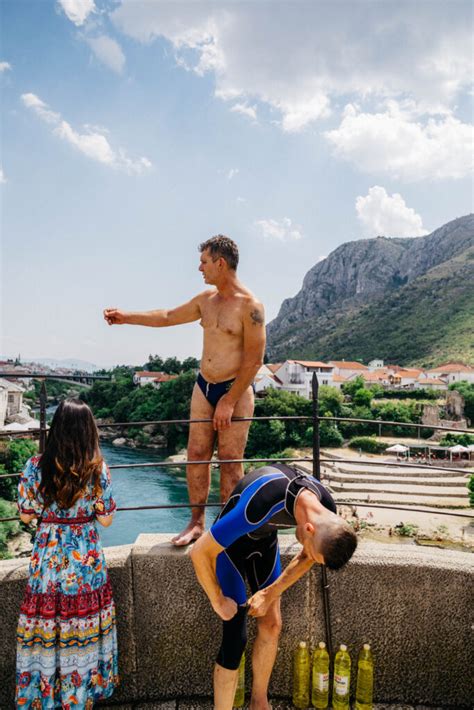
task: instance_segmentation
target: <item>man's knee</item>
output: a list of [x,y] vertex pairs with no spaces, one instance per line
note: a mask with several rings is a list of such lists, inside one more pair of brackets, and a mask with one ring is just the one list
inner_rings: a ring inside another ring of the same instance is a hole
[[265,616],[258,619],[258,632],[261,637],[271,639],[278,638],[281,632],[282,626],[282,621],[279,609],[274,609]]
[[[242,459],[245,447],[245,445],[236,444],[233,442],[223,444],[218,444],[218,456],[220,460],[228,460],[232,461],[236,459]],[[229,464],[229,466],[238,466],[241,464]]]
[[209,461],[212,456],[212,448],[207,442],[189,442],[187,450],[188,460],[191,461]]

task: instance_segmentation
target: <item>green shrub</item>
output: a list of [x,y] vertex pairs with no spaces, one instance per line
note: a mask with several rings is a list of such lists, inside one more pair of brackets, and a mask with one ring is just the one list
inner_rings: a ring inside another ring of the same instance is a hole
[[381,442],[377,441],[375,437],[355,437],[350,440],[349,445],[350,448],[363,451],[367,453],[383,453],[387,447],[386,443]]
[[[0,553],[6,553],[7,547],[7,542],[9,538],[18,533],[20,529],[20,525],[18,521],[11,521],[9,522],[0,523]],[[12,517],[17,515],[17,510],[16,505],[6,500],[0,499],[0,518]]]
[[465,433],[461,434],[456,434],[450,432],[441,439],[439,443],[442,446],[452,446],[457,445],[468,446],[474,444],[474,435]]
[[470,478],[467,485],[469,492],[469,498],[471,507],[474,507],[474,474],[471,474]]
[[[8,442],[6,446],[0,451],[0,473],[2,468],[4,473],[16,473],[20,472],[28,458],[37,453],[38,447],[37,443],[29,439],[20,439]],[[10,501],[16,500],[18,481],[18,477],[10,477],[12,478],[0,479],[0,497]]]
[[418,532],[418,526],[414,524],[406,523],[401,522],[393,528],[396,534],[402,537],[415,537]]

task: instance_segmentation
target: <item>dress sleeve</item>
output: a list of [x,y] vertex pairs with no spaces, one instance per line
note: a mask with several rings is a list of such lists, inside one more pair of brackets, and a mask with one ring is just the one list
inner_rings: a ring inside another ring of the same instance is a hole
[[101,483],[102,493],[100,497],[95,500],[94,508],[97,515],[103,515],[103,516],[112,514],[116,508],[116,503],[113,496],[110,470],[104,461],[101,477]]
[[40,497],[39,490],[38,461],[38,457],[33,457],[28,460],[22,473],[20,479],[18,486],[18,497],[17,502],[19,512],[28,515],[41,515],[44,507]]

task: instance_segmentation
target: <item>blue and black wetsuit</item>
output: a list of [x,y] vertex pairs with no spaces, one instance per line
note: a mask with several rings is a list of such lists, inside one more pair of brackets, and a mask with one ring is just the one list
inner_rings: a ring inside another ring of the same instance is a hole
[[278,529],[288,529],[296,526],[294,511],[296,501],[300,493],[306,489],[312,491],[329,511],[336,512],[335,502],[325,487],[312,476],[302,474],[283,464],[261,467],[249,473],[238,483],[217,519],[210,529],[210,533],[225,550],[217,556],[216,574],[224,596],[234,599],[241,608],[233,619],[224,623],[224,637],[217,661],[224,667],[233,669],[238,667],[246,640],[245,623],[245,607],[247,596],[245,582],[247,580],[253,594],[273,583],[281,575],[281,566],[277,535]]

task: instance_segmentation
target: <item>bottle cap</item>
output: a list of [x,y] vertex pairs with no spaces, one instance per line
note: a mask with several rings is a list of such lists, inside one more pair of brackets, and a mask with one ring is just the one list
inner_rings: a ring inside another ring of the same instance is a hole
[[326,646],[325,642],[319,642],[319,644],[318,645],[320,649],[322,649],[326,648]]
[[367,651],[370,650],[371,647],[370,644],[367,643],[363,645],[363,649]]
[[347,646],[345,644],[341,644],[340,646],[340,650],[344,652],[347,651]]
[[305,641],[301,641],[300,643],[299,641],[299,647],[302,648],[306,648],[306,644],[307,645]]

